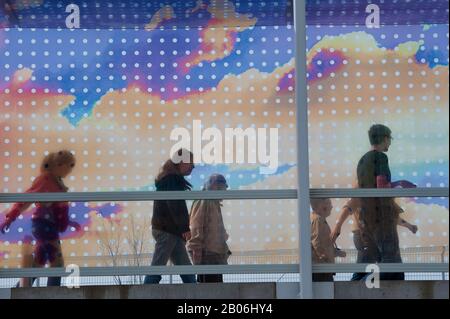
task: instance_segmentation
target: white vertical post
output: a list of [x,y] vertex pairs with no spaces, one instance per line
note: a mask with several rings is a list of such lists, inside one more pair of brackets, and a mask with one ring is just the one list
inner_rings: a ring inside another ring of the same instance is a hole
[[295,55],[296,109],[297,139],[297,164],[298,196],[297,204],[298,208],[299,234],[300,284],[300,297],[303,299],[313,299],[312,278],[311,240],[310,217],[309,165],[308,144],[308,114],[307,95],[306,36],[306,4],[305,0],[294,0],[294,18],[296,46]]

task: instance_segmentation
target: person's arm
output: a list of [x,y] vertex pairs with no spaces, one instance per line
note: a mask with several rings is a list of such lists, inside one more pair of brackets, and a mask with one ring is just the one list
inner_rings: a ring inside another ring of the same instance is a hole
[[202,252],[204,246],[205,228],[204,230],[205,224],[206,214],[208,213],[206,207],[205,202],[201,200],[194,202],[194,203],[191,209],[190,220],[191,237],[188,243],[189,250],[191,250],[193,255],[193,260],[194,264],[201,264]]
[[336,246],[335,249],[335,257],[345,258],[346,256],[346,252],[337,248]]
[[178,230],[183,234],[190,232],[189,223],[189,216],[186,204],[187,203],[183,200],[169,200],[168,199],[167,204],[169,208],[169,213],[172,217],[171,219],[175,224]]
[[388,181],[387,176],[383,175],[378,175],[376,178],[377,188],[392,188],[392,186],[390,182]]
[[417,186],[413,183],[409,181],[405,180],[401,180],[392,182],[390,179],[391,174],[389,166],[388,159],[387,155],[383,153],[378,153],[376,157],[377,166],[375,171],[377,188],[394,188],[398,187],[407,188],[416,188]]
[[406,188],[417,188],[417,185],[409,181],[405,180],[398,180],[400,181],[391,182],[391,187],[393,188],[397,187]]
[[57,223],[59,232],[61,232],[61,233],[66,231],[68,226],[69,226],[69,206],[65,203],[56,203],[52,205],[52,209],[54,210],[54,214],[56,218]]
[[316,219],[312,221],[311,236],[311,242],[312,248],[316,253],[320,260],[321,261],[325,260],[326,258],[325,250],[323,248],[321,238],[321,229],[320,220]]
[[81,225],[77,222],[73,220],[69,220],[68,222],[68,226],[70,226],[74,228],[75,228],[76,233],[77,232],[80,232],[82,230]]
[[[33,203],[29,202],[24,202],[20,203],[15,203],[6,215],[5,220],[0,226],[0,230],[3,234],[7,229],[8,230],[10,226],[18,217],[21,214],[29,208]],[[25,193],[36,193],[45,192],[48,183],[48,179],[45,175],[41,175],[34,180],[30,188],[25,191]]]
[[402,207],[397,203],[394,200],[394,209],[399,216],[397,223],[398,226],[400,226],[404,227],[408,229],[414,234],[418,231],[418,229],[417,225],[413,225],[402,218],[401,219],[400,214],[404,213],[404,211]]
[[28,209],[32,204],[33,203],[16,203],[7,214],[6,213],[5,219],[0,225],[0,233],[4,233],[9,229],[11,225],[17,218],[20,214]]
[[352,213],[352,211],[351,207],[346,205],[347,206],[344,206],[342,211],[338,217],[336,225],[334,226],[332,231],[331,234],[331,241],[334,243],[340,235],[342,226],[347,219]]
[[[182,233],[185,240],[190,240],[189,216],[188,211],[185,200],[167,200],[166,202],[168,207],[170,216],[171,216],[170,220],[175,224],[177,229]],[[165,185],[163,186],[161,190],[168,191],[183,191],[185,190],[175,175],[168,177]]]
[[[47,192],[48,184],[48,177],[45,175],[41,175],[36,178],[33,182],[30,188],[25,191],[25,193],[38,193]],[[7,218],[12,220],[13,221],[23,212],[27,210],[33,203],[17,203],[15,204],[7,215]]]
[[29,208],[33,203],[27,203],[15,203],[11,209],[6,215],[6,219],[10,220],[12,222],[16,220],[18,216]]
[[376,184],[377,188],[392,188],[390,177],[391,176],[388,159],[387,155],[381,152],[377,152],[375,156],[375,168]]
[[410,223],[403,219],[404,218],[399,217],[398,221],[398,225],[404,227],[408,229],[414,234],[418,231],[418,226]]

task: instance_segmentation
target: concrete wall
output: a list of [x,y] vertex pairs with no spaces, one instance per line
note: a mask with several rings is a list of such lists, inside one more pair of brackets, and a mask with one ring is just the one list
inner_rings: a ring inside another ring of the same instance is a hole
[[[319,282],[313,283],[313,290],[314,298],[321,299],[413,299],[449,299],[449,281],[381,281],[379,289],[368,289],[364,282]],[[298,298],[299,292],[299,283],[277,283],[277,297],[284,299]]]
[[402,282],[396,281],[382,281],[379,289],[368,289],[363,282],[335,282],[334,297],[336,299],[449,299],[449,281],[406,281]]
[[89,286],[71,289],[63,287],[25,288],[21,288],[11,289],[10,298],[13,299],[116,299],[272,299],[276,298],[276,283],[253,283],[247,284],[231,283],[218,285],[216,284],[188,284],[166,285],[115,286]]
[[[0,289],[0,299],[122,299],[273,299],[278,298],[283,299],[298,298],[299,292],[299,283],[228,283],[226,284],[188,284],[166,285],[118,286],[93,286],[71,289],[63,287],[25,288]],[[322,299],[396,299],[400,298],[413,299],[449,299],[449,281],[384,281],[379,289],[368,289],[363,282],[314,283],[313,287],[315,298]]]

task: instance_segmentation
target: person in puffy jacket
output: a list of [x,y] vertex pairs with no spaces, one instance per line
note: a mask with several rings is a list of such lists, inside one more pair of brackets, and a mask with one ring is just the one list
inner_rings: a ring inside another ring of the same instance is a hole
[[[79,229],[80,225],[73,221],[69,221],[69,206],[67,202],[52,202],[50,203],[38,202],[32,216],[32,233],[36,243],[33,254],[32,263],[31,267],[44,267],[48,261],[51,267],[63,267],[64,264],[59,234],[65,232],[69,225]],[[44,159],[41,165],[40,174],[33,182],[31,187],[25,193],[46,193],[67,192],[68,188],[63,184],[63,178],[67,177],[72,171],[75,165],[75,156],[69,151],[65,150],[48,154]],[[16,203],[8,212],[4,221],[0,226],[0,232],[5,233],[20,214],[27,210],[34,203]],[[61,283],[61,277],[51,277],[48,281],[48,286],[59,286]],[[22,286],[32,285],[34,279],[30,281],[22,280]],[[29,256],[23,256],[24,259]]]
[[[224,265],[228,264],[228,259],[231,254],[230,250],[226,242],[229,236],[225,228],[221,209],[222,205],[222,200],[196,200],[192,205],[190,216],[190,220],[191,238],[188,243],[187,246],[195,265]],[[227,182],[224,176],[219,174],[213,174],[208,179],[203,188],[206,191],[222,191],[228,188]],[[197,278],[198,282],[223,282],[223,274],[199,274]]]

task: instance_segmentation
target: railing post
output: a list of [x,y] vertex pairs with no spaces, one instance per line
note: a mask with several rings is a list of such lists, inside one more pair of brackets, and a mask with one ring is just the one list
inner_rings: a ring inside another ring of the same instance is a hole
[[294,19],[296,44],[295,65],[296,118],[297,132],[297,197],[299,229],[299,249],[300,293],[300,297],[304,299],[313,299],[312,278],[312,271],[311,248],[310,239],[311,235],[310,216],[310,201],[309,168],[308,125],[307,83],[306,70],[306,63],[307,59],[306,52],[306,4],[305,0],[294,0]]

